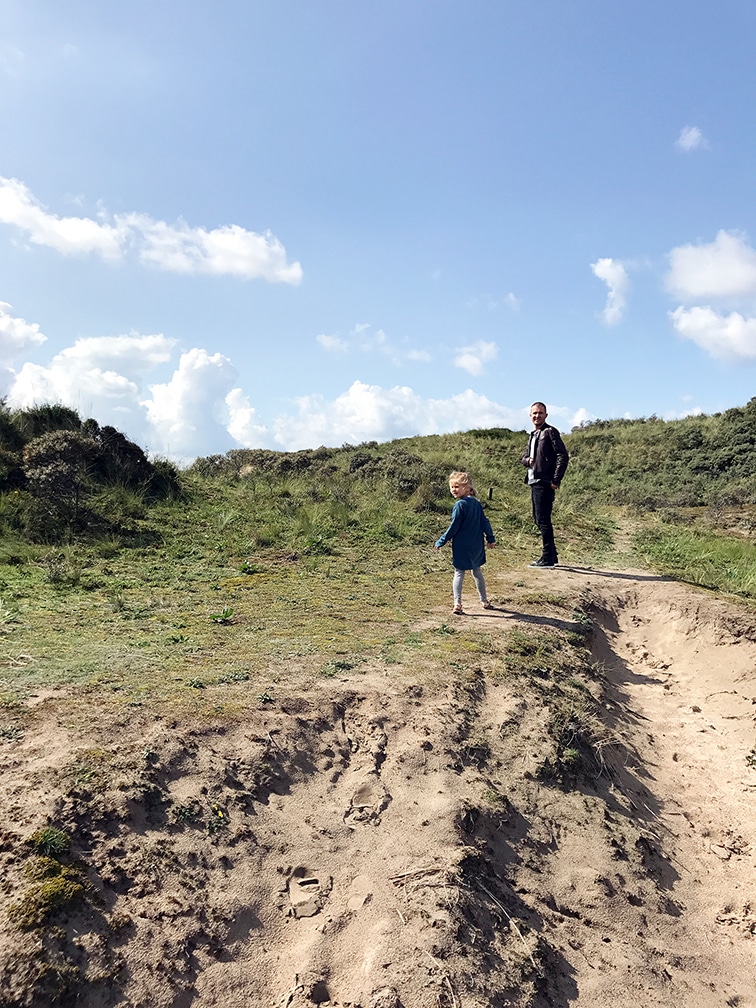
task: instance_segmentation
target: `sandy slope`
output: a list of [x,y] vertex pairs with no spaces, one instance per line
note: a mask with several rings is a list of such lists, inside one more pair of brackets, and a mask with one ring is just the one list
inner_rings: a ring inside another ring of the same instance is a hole
[[[485,1006],[756,1007],[756,770],[751,766],[756,708],[756,631],[751,613],[681,585],[641,573],[567,569],[520,572],[533,589],[580,596],[595,621],[591,647],[607,674],[600,698],[613,743],[602,749],[608,770],[598,779],[567,790],[540,783],[535,770],[544,752],[544,713],[538,702],[483,673],[463,683],[393,679],[388,670],[301,686],[234,725],[199,726],[132,711],[117,723],[94,711],[87,731],[60,722],[59,698],[39,696],[29,730],[0,749],[2,913],[25,892],[23,837],[49,821],[68,829],[92,890],[83,908],[42,933],[21,934],[6,922],[0,942],[0,1007],[64,1005],[181,1008],[330,1005],[342,1008],[481,1008]],[[497,635],[514,625],[548,623],[550,618],[503,606],[495,612],[460,618]],[[489,585],[503,599],[511,571]],[[223,821],[209,834],[207,815]]]

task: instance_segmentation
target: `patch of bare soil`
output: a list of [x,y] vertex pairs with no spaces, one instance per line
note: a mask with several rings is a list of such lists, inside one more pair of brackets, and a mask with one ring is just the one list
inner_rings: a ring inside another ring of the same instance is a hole
[[[484,670],[438,687],[382,673],[322,681],[263,702],[240,723],[199,726],[134,710],[115,722],[94,710],[87,730],[63,722],[58,696],[31,699],[22,734],[9,731],[0,749],[1,865],[0,1008],[64,1006],[158,1008],[338,1006],[342,1008],[559,1008],[574,1004],[593,1008],[756,1006],[756,848],[754,722],[756,707],[756,632],[750,613],[680,585],[641,573],[563,569],[523,573],[532,590],[579,595],[594,621],[590,646],[604,673],[593,687],[605,727],[601,772],[560,785],[540,773],[552,746],[541,699]],[[59,859],[84,888],[55,909],[40,901],[49,865],[23,841],[47,824],[72,836],[72,853]],[[521,613],[503,604],[497,611],[461,618],[496,635],[560,622],[545,609]],[[42,922],[28,931],[18,926],[31,906]]]

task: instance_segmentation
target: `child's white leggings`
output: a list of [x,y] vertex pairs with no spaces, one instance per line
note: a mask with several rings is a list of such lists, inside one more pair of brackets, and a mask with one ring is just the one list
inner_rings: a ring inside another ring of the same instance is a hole
[[[455,604],[461,603],[462,587],[466,571],[458,568],[454,568],[453,585],[453,595]],[[479,594],[480,599],[482,602],[487,600],[486,586],[482,571],[482,567],[473,568],[471,572]]]

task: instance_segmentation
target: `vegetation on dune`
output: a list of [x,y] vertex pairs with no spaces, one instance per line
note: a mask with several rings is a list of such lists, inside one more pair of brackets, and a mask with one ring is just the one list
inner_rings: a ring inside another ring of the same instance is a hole
[[692,416],[681,420],[665,421],[655,417],[633,420],[599,420],[584,424],[574,430],[569,439],[573,470],[579,467],[582,486],[609,503],[650,508],[756,505],[756,487],[752,481],[756,456],[756,397],[745,406],[709,416]]
[[[460,467],[473,473],[499,542],[491,563],[504,571],[527,565],[537,544],[520,458],[525,434],[497,428],[295,452],[241,449],[199,460],[180,474],[169,462],[151,460],[123,435],[58,405],[19,411],[0,410],[0,633],[8,645],[2,671],[10,693],[19,685],[76,683],[125,703],[140,704],[155,693],[184,693],[192,704],[224,705],[242,682],[261,695],[294,668],[308,675],[328,676],[341,669],[412,662],[414,667],[432,669],[443,637],[410,626],[420,615],[444,604],[449,594],[449,555],[430,548],[450,517],[447,473]],[[573,460],[556,504],[561,562],[582,565],[643,563],[678,578],[755,598],[753,539],[756,494],[746,477],[756,457],[756,399],[716,416],[680,420],[596,421],[565,435]],[[618,557],[614,543],[618,529],[634,536]]]
[[595,421],[574,430],[567,440],[571,454],[571,485],[578,480],[583,490],[608,505],[625,509],[636,519],[635,547],[641,560],[661,572],[688,582],[756,599],[756,568],[753,539],[756,528],[756,487],[752,478],[756,467],[756,397],[743,406],[709,416],[694,416],[669,422],[657,419]]
[[82,420],[76,411],[60,405],[46,405],[13,412],[0,400],[0,531],[17,535],[28,541],[53,543],[76,537],[99,538],[108,535],[132,537],[139,532],[138,522],[151,502],[179,495],[179,481],[177,468],[165,460],[149,461],[141,448],[111,426],[101,426],[93,419]]

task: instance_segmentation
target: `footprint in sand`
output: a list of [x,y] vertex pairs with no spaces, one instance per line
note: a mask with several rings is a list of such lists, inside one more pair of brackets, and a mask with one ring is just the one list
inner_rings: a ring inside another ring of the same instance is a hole
[[348,909],[352,911],[356,911],[360,909],[369,902],[372,897],[373,884],[371,878],[365,875],[358,875],[352,882],[350,886],[347,904]]
[[288,887],[289,898],[293,915],[298,918],[314,916],[322,907],[332,888],[332,877],[315,874],[308,868],[301,867],[296,869],[289,880]]
[[391,800],[391,796],[382,783],[377,777],[370,775],[359,785],[352,795],[349,806],[344,816],[344,822],[351,828],[355,828],[358,823],[376,823],[380,821],[380,814],[387,807]]

